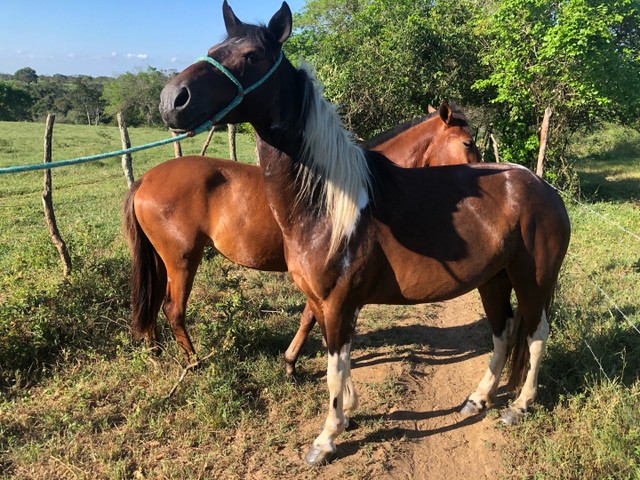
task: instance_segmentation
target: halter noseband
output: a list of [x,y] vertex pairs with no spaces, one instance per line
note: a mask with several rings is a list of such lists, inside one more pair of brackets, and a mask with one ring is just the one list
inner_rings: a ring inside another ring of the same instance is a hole
[[196,62],[205,61],[211,64],[223,73],[237,86],[238,90],[236,97],[223,109],[213,117],[210,121],[214,124],[218,122],[239,104],[241,103],[245,95],[262,85],[275,71],[280,64],[283,58],[282,49],[278,58],[272,67],[265,74],[265,75],[253,84],[246,88],[243,87],[239,81],[229,70],[216,60],[208,56],[200,57],[196,59]]

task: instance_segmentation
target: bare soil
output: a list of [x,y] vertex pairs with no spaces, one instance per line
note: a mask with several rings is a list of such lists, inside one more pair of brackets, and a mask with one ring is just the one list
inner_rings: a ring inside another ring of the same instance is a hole
[[[500,449],[506,441],[504,430],[498,424],[496,407],[479,416],[463,416],[459,411],[467,396],[472,393],[487,367],[492,348],[491,335],[477,291],[444,303],[409,307],[393,307],[395,320],[391,326],[379,326],[378,319],[389,314],[392,307],[368,306],[363,310],[352,355],[352,376],[362,404],[353,420],[355,425],[338,439],[338,455],[332,464],[315,470],[308,478],[322,479],[337,478],[415,479],[499,478],[504,475]],[[320,428],[322,416],[308,425]],[[498,406],[507,402],[502,393],[497,400]],[[311,440],[316,433],[311,429],[305,433]]]

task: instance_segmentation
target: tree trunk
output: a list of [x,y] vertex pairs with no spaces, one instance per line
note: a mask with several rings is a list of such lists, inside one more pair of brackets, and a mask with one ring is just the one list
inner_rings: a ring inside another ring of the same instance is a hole
[[545,110],[541,128],[540,137],[540,146],[537,163],[536,174],[542,178],[544,166],[544,161],[546,154],[548,139],[548,135],[550,124],[550,119],[552,112],[551,108],[547,107]]
[[[117,117],[123,149],[129,149],[131,145],[129,136],[125,121],[122,112],[118,112]],[[127,183],[130,188],[134,181],[134,177],[132,167],[132,160],[131,155],[127,153],[122,156],[122,166],[127,182]]]
[[[51,168],[44,170],[44,187],[42,197],[45,219],[49,228],[51,238],[63,262],[64,270],[64,276],[67,277],[70,275],[72,268],[70,256],[68,249],[59,232],[54,212],[52,198],[52,187]],[[55,115],[49,114],[47,118],[45,131],[44,144],[44,163],[51,163],[52,141],[53,128],[55,119]]]

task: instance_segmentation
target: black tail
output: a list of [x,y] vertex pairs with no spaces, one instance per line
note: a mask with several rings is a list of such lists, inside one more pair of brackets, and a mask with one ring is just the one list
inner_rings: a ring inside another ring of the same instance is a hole
[[166,276],[161,259],[140,226],[134,211],[134,197],[141,184],[139,179],[130,188],[126,196],[123,209],[124,217],[124,228],[130,249],[132,262],[131,267],[131,297],[132,319],[132,332],[135,338],[148,337],[155,328],[158,310],[164,297],[166,286]]

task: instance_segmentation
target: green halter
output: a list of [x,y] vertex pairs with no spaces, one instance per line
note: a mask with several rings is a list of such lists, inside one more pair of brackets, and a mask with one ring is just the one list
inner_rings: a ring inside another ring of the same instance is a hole
[[244,88],[236,77],[225,67],[219,62],[208,56],[201,57],[195,60],[197,61],[206,61],[215,67],[227,76],[238,88],[238,92],[236,96],[227,106],[214,116],[211,120],[212,123],[217,123],[242,101],[245,95],[262,85],[275,71],[280,64],[284,56],[282,51],[280,51],[280,55],[272,67],[265,74],[265,75],[253,84],[246,88]]

